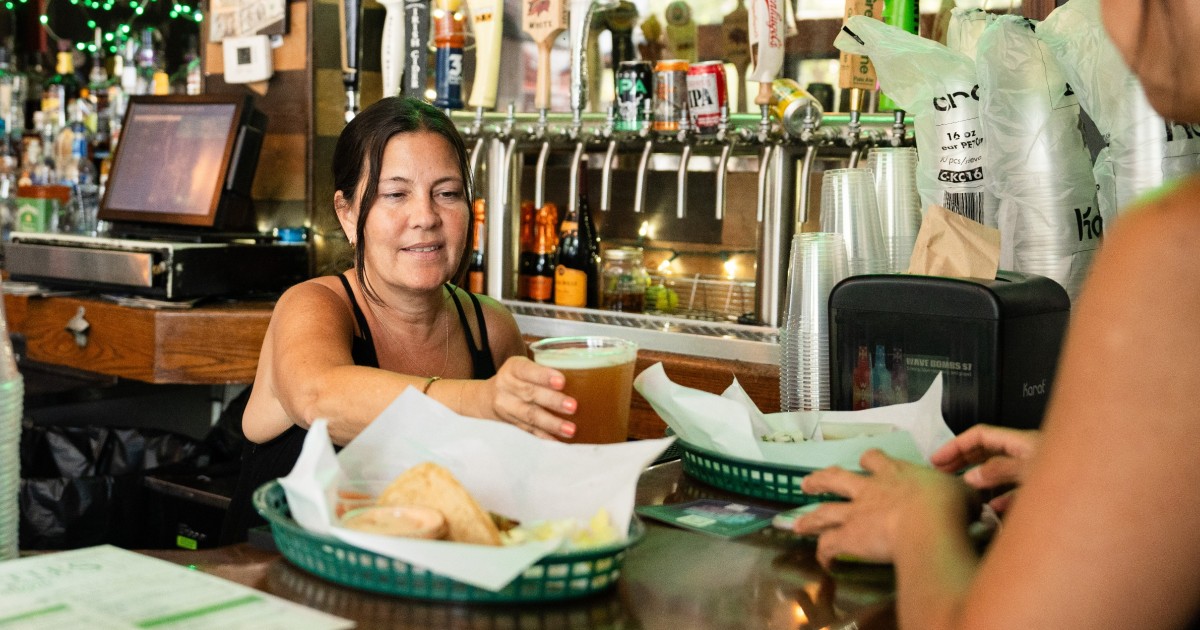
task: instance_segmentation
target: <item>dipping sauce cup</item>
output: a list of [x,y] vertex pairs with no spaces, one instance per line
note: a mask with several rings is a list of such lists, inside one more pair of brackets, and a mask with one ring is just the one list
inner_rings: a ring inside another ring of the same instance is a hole
[[638,346],[630,341],[613,337],[587,336],[582,337],[546,338],[530,345],[534,362],[559,370],[566,378],[564,393],[575,398],[578,404],[576,413],[570,418],[577,426],[576,435],[568,441],[578,443],[619,443],[627,440],[633,376]]

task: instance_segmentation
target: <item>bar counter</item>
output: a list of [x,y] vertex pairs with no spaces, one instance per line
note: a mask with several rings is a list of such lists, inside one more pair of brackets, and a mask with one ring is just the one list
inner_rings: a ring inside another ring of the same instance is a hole
[[[628,551],[617,587],[597,595],[564,603],[500,605],[440,603],[380,595],[339,586],[296,568],[280,555],[245,544],[200,551],[144,551],[148,555],[195,568],[313,608],[356,621],[359,628],[419,629],[452,628],[523,630],[531,629],[669,629],[673,630],[742,629],[879,629],[895,628],[892,571],[888,566],[845,565],[828,574],[816,562],[813,544],[771,528],[730,540],[688,531],[644,519],[647,531],[643,539]],[[648,468],[640,478],[636,500],[638,505],[679,503],[701,498],[730,499],[778,508],[787,507],[755,499],[745,499],[686,477],[678,460]]]

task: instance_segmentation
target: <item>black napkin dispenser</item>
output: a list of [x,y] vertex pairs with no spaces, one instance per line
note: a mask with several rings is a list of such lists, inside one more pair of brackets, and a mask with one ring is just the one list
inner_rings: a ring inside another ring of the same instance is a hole
[[943,375],[943,418],[956,435],[978,422],[1017,428],[1036,428],[1042,422],[1069,316],[1070,301],[1064,289],[1050,278],[1001,270],[994,280],[896,274],[851,276],[834,287],[829,297],[831,406],[836,410],[864,409],[920,399],[939,372]]

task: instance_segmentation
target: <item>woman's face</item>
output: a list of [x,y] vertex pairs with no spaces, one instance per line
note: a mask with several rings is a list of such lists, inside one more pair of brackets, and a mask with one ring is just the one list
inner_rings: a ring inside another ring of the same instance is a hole
[[[364,227],[364,271],[377,291],[386,291],[385,286],[406,290],[436,290],[454,276],[463,255],[468,231],[468,212],[465,187],[453,147],[446,139],[434,132],[419,131],[394,135],[388,142],[383,153],[377,195]],[[355,201],[338,214],[346,234],[354,234],[358,213],[358,205],[364,185],[355,193]]]
[[1195,45],[1200,35],[1200,3],[1193,0],[1103,0],[1102,7],[1104,23],[1110,37],[1144,87],[1149,102],[1165,118],[1179,122],[1200,122],[1200,85],[1190,79],[1190,70],[1200,64],[1200,46]]

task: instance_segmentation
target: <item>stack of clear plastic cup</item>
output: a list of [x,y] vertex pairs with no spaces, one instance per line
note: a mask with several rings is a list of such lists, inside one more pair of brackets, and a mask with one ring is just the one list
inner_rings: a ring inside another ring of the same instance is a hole
[[883,240],[889,262],[888,272],[901,273],[907,271],[922,217],[920,200],[916,182],[917,163],[918,159],[916,148],[911,147],[883,147],[871,149],[868,155],[868,167],[873,173]]
[[849,275],[844,236],[835,233],[816,232],[796,234],[793,239],[789,270],[787,306],[781,328],[780,401],[782,411],[829,409],[831,400],[828,299],[834,286]]
[[838,233],[842,235],[845,243],[849,275],[888,273],[889,261],[883,238],[875,192],[875,181],[871,170],[866,168],[845,168],[825,171],[822,184],[820,221],[822,232]]
[[[19,528],[18,499],[20,480],[20,458],[19,449],[23,403],[23,382],[18,374],[0,382],[0,560],[14,559],[18,556]],[[7,334],[3,340],[7,344]]]

